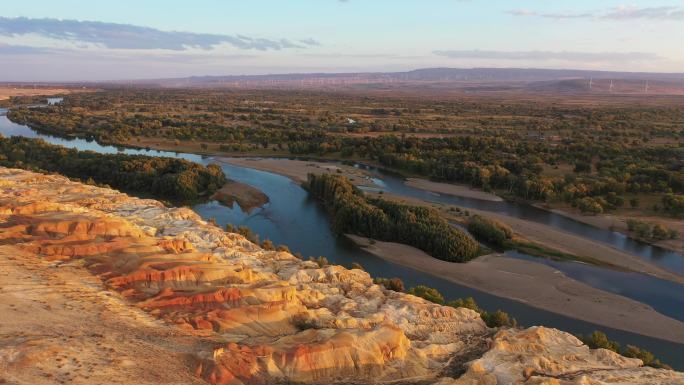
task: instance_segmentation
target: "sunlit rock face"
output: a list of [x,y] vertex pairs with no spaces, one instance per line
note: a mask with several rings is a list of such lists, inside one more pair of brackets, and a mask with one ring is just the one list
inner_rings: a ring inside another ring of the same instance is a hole
[[[131,307],[164,321],[168,328],[174,328],[197,338],[196,349],[189,355],[193,374],[213,384],[257,384],[290,381],[318,384],[394,382],[464,384],[684,384],[681,373],[643,368],[639,360],[628,359],[604,350],[590,350],[573,336],[553,329],[489,330],[474,311],[440,306],[406,294],[389,291],[373,283],[367,272],[335,266],[319,267],[315,262],[299,260],[289,253],[264,250],[237,234],[227,233],[185,208],[167,208],[158,202],[134,198],[112,190],[71,182],[60,176],[49,176],[11,169],[0,169],[0,243],[58,264],[79,264],[101,280],[105,290],[117,291]],[[4,358],[0,350],[0,368]]]

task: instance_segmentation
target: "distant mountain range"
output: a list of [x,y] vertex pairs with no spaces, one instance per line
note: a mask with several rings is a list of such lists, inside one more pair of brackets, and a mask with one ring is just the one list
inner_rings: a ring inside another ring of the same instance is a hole
[[473,68],[469,69],[449,68],[429,68],[402,72],[372,73],[320,73],[214,76],[197,76],[182,78],[141,80],[129,82],[116,82],[120,84],[125,84],[180,88],[184,87],[310,89],[385,89],[409,87],[428,87],[432,89],[448,89],[470,91],[504,91],[519,90],[561,92],[616,92],[623,93],[648,92],[684,94],[684,73],[609,72],[605,71],[511,68]]
[[305,73],[254,75],[208,76],[195,76],[183,78],[171,78],[71,84],[89,86],[98,85],[177,88],[227,88],[272,89],[339,90],[421,90],[444,91],[481,92],[524,91],[574,93],[627,93],[684,94],[684,73],[615,72],[606,71],[520,68],[428,68],[402,72],[330,73]]
[[574,78],[617,79],[668,80],[684,80],[684,73],[615,72],[607,71],[571,70],[519,68],[472,68],[468,69],[454,68],[427,68],[403,72],[392,72],[380,73],[376,72],[358,73],[306,73],[255,75],[212,76],[195,76],[186,78],[164,79],[150,80],[154,82],[225,83],[230,82],[253,81],[269,82],[276,81],[299,81],[327,79],[331,81],[339,81],[349,79],[385,81],[393,80],[400,81],[535,81]]

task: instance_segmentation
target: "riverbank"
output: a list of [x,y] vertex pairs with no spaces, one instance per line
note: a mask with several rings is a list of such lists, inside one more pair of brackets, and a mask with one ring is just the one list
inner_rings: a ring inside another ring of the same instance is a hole
[[[230,152],[222,151],[214,144],[198,141],[181,141],[158,138],[137,137],[135,142],[120,143],[119,146],[141,149],[148,149],[198,154],[204,156],[211,156],[218,160],[236,165],[274,173],[286,176],[300,183],[305,181],[307,173],[335,172],[342,173],[360,187],[377,188],[371,179],[370,173],[351,166],[332,164],[341,160],[332,158],[318,161],[314,160],[294,160],[289,152],[282,150],[259,150],[244,152]],[[663,249],[684,254],[684,235],[672,240],[656,241],[639,239],[626,230],[625,217],[615,221],[610,215],[588,216],[577,214],[564,209],[552,209],[540,203],[530,202],[530,205],[604,230],[617,231],[632,239],[659,247]],[[500,202],[504,200],[498,196],[463,185],[435,182],[420,178],[408,178],[404,185],[432,193],[491,202]],[[684,222],[662,218],[638,217],[638,219],[654,223],[663,223],[680,234],[684,234]]]
[[[370,173],[362,169],[342,164],[334,164],[321,161],[313,161],[279,158],[241,157],[215,157],[219,161],[231,164],[275,173],[286,176],[300,183],[306,181],[308,173],[338,173],[347,177],[356,185],[362,187],[378,187],[372,183]],[[419,178],[407,178],[404,184],[408,186],[439,194],[450,195],[495,202],[500,202],[504,200],[494,194],[472,188],[465,185],[441,183]]]
[[275,173],[285,176],[299,183],[306,182],[308,173],[333,173],[343,175],[351,180],[356,186],[376,187],[371,179],[370,173],[364,170],[352,166],[315,161],[310,161],[280,158],[244,158],[222,157],[219,156],[214,159],[222,162],[244,167]]
[[260,190],[246,184],[232,180],[230,180],[225,184],[210,197],[229,207],[232,207],[234,203],[237,203],[243,211],[248,213],[255,208],[260,207],[269,202],[269,197]]
[[[639,273],[646,274],[662,279],[678,283],[684,284],[684,276],[657,266],[645,260],[601,243],[565,232],[544,224],[493,212],[468,208],[469,214],[476,214],[505,223],[518,235],[530,241],[565,253],[593,258],[606,263]],[[439,211],[446,219],[457,220],[452,209],[458,206],[423,201],[419,199],[385,192],[381,197],[415,205],[421,205],[433,208]]]
[[503,199],[495,194],[472,188],[465,185],[457,184],[441,183],[419,178],[407,178],[404,184],[408,186],[436,193],[488,201],[499,202],[503,201]]
[[[466,209],[471,213],[498,220],[510,226],[514,232],[526,239],[544,246],[569,254],[590,257],[610,265],[618,266],[622,268],[678,283],[684,284],[684,276],[660,267],[645,260],[596,241],[555,229],[551,226],[498,213],[470,208]],[[322,162],[275,158],[246,158],[216,157],[216,160],[234,165],[251,168],[283,175],[292,179],[299,183],[305,181],[308,173],[340,173],[348,177],[356,186],[376,187],[370,178],[370,174],[364,170],[351,166]],[[422,205],[438,209],[446,219],[452,219],[456,206],[426,201],[402,195],[398,195],[384,191],[382,197],[416,205]],[[428,183],[420,183],[421,186],[439,189],[446,193],[446,187],[451,185],[423,180]],[[467,187],[454,185],[449,191],[451,195],[468,190]],[[487,195],[494,195],[483,192],[478,192]],[[412,179],[414,184],[418,179]]]
[[[566,209],[552,208],[540,203],[535,203],[533,206],[556,213],[577,221],[583,223],[606,230],[617,231],[630,238],[676,252],[684,253],[684,221],[680,219],[672,218],[648,216],[641,216],[627,217],[611,214],[585,215],[578,212],[573,212]],[[652,224],[658,223],[664,225],[666,228],[675,230],[679,235],[676,239],[656,241],[645,240],[637,237],[629,231],[626,223],[628,219],[633,219]]]
[[375,241],[371,242],[367,238],[351,235],[346,236],[363,249],[385,260],[498,296],[515,300],[534,307],[604,326],[680,343],[684,343],[684,323],[658,313],[648,305],[617,295],[593,288],[570,278],[548,266],[532,262],[505,257],[498,254],[483,256],[464,264],[452,263],[433,258],[422,251],[403,244]]

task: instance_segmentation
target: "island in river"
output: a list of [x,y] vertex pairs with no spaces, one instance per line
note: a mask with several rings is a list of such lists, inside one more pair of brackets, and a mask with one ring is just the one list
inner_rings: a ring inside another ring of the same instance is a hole
[[269,197],[258,189],[246,184],[232,180],[228,180],[225,184],[212,195],[211,199],[215,200],[229,207],[232,207],[234,203],[237,203],[243,211],[248,213],[255,209],[264,205],[269,202]]
[[562,272],[541,264],[528,261],[510,258],[497,254],[482,256],[466,263],[453,263],[439,260],[414,247],[398,243],[376,241],[350,234],[345,235],[363,249],[386,260],[496,295],[516,300],[532,306],[601,325],[680,343],[684,343],[684,323],[661,314],[645,304],[591,287],[566,276]]

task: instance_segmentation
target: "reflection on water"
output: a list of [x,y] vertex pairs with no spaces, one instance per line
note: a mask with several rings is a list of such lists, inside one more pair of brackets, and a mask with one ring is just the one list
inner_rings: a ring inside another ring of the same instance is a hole
[[[475,297],[482,307],[489,309],[501,309],[510,313],[523,325],[544,325],[578,333],[588,333],[598,329],[606,331],[610,337],[622,343],[639,345],[652,351],[677,368],[684,369],[684,357],[679,353],[684,349],[682,345],[599,326],[530,307],[522,303],[494,296],[430,275],[387,262],[357,248],[346,239],[336,237],[330,229],[327,215],[318,202],[310,198],[305,190],[288,178],[271,173],[230,165],[221,165],[231,179],[256,187],[269,196],[270,203],[247,214],[236,205],[231,208],[211,202],[194,206],[194,210],[205,219],[214,218],[220,226],[229,223],[248,226],[264,239],[268,238],[276,244],[287,244],[293,252],[300,252],[304,257],[325,255],[331,262],[348,266],[353,262],[359,262],[372,276],[399,277],[409,286],[424,284],[437,288],[449,299],[470,296]],[[66,139],[37,133],[25,126],[12,123],[4,116],[0,116],[0,132],[4,135],[16,135],[35,138],[39,137],[51,143],[79,149],[96,151],[102,153],[119,153],[177,157],[208,165],[211,160],[198,155],[151,150],[127,149],[100,145],[95,142],[82,139]],[[390,191],[430,200],[443,199],[466,206],[485,203],[480,201],[433,195],[404,186],[400,179],[379,173],[374,180],[375,185]],[[672,293],[671,297],[659,305],[663,312],[678,313],[663,308],[677,305],[676,295]],[[638,288],[653,287],[654,282],[644,282]],[[622,288],[615,290],[624,290],[624,279],[616,279]],[[583,224],[585,232],[596,230]],[[623,295],[642,295],[634,291]],[[643,297],[647,297],[650,291],[643,291]],[[523,206],[512,206],[521,211]],[[599,274],[598,280],[606,278]],[[576,274],[569,270],[568,275]]]

